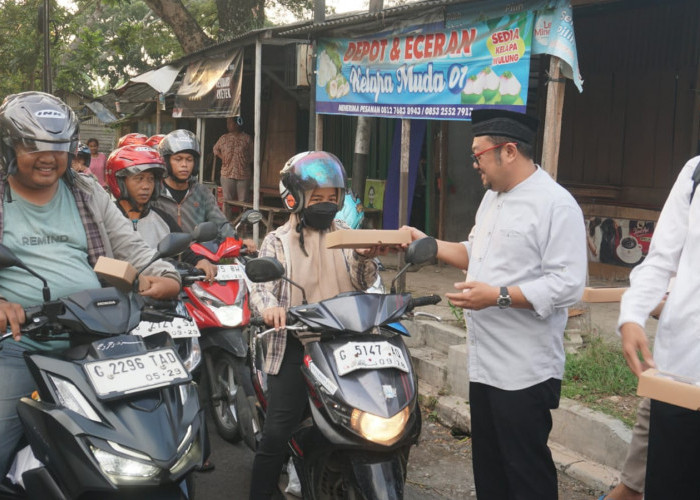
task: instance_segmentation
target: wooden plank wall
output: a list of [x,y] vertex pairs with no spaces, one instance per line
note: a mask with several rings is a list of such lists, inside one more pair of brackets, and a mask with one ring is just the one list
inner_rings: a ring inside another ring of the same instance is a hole
[[571,82],[567,85],[563,118],[558,180],[587,201],[654,209],[660,209],[680,169],[691,156],[697,153],[698,137],[692,137],[693,121],[697,115],[694,105],[700,55],[700,3],[695,0],[673,0],[659,1],[637,0],[622,2],[616,5],[577,10],[575,16],[577,44],[581,69],[584,79],[584,92],[580,94]]

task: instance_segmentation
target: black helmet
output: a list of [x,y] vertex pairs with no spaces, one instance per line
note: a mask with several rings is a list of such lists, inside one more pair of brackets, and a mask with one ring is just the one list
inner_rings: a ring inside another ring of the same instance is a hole
[[41,92],[31,91],[8,96],[0,107],[0,166],[10,176],[16,172],[15,146],[22,146],[30,151],[63,151],[68,153],[68,167],[64,176],[68,181],[72,179],[71,161],[78,144],[79,121],[70,107],[57,97]]
[[172,175],[172,171],[170,163],[170,156],[174,154],[185,152],[193,155],[195,161],[195,165],[191,175],[193,177],[197,176],[198,172],[198,166],[200,154],[200,146],[195,134],[188,130],[182,129],[178,129],[167,134],[161,141],[158,146],[158,151],[163,158],[166,166],[168,175]]
[[305,193],[316,188],[338,188],[338,207],[343,207],[346,188],[347,178],[345,170],[339,159],[333,154],[322,151],[310,151],[297,154],[288,161],[280,172],[281,177],[279,187],[282,200],[285,207],[293,213],[299,213],[305,206]]

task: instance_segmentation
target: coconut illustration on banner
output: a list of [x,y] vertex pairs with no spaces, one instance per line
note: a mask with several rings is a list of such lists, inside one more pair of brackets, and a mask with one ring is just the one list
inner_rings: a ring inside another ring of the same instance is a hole
[[350,91],[350,84],[341,72],[342,64],[340,56],[334,46],[329,45],[320,53],[317,76],[317,85],[324,88],[329,98],[336,99],[347,95]]
[[335,78],[338,72],[338,69],[328,53],[327,50],[323,50],[319,56],[319,60],[316,81],[318,86],[325,87],[331,80]]
[[500,94],[499,90],[500,86],[500,81],[499,76],[489,67],[485,67],[477,76],[477,78],[481,78],[483,82],[483,89],[482,94],[486,104],[491,104],[499,103],[500,98]]
[[483,90],[483,78],[479,79],[477,75],[473,75],[467,78],[467,81],[462,91],[461,102],[464,104],[483,104],[485,101],[482,94]]
[[510,105],[524,105],[523,101],[520,95],[522,87],[521,83],[518,80],[510,71],[506,71],[499,77],[499,83],[500,103]]

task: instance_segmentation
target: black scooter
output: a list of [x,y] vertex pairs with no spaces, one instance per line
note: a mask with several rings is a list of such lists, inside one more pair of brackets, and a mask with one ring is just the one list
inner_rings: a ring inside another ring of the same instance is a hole
[[[412,265],[428,261],[437,255],[437,242],[431,238],[424,238],[411,244],[406,253],[407,264],[393,280],[391,294],[350,292],[313,304],[305,304],[289,309],[287,323],[288,335],[294,330],[306,338],[313,333],[317,339],[305,343],[305,356],[302,371],[308,387],[309,416],[294,433],[289,445],[305,499],[403,499],[409,451],[420,435],[421,425],[416,378],[409,353],[402,339],[408,332],[398,321],[418,306],[439,303],[440,296],[413,298],[407,293],[395,294],[394,282]],[[254,447],[259,441],[266,408],[266,377],[262,369],[265,353],[265,336],[273,330],[253,330],[250,339],[251,373],[255,394],[239,395],[237,401],[242,430],[246,441]],[[246,274],[252,282],[264,282],[283,279],[298,287],[286,277],[280,261],[270,258],[257,258],[246,263]],[[262,318],[251,319],[251,325],[262,327]]]
[[[170,321],[178,315],[163,309],[173,304],[153,301],[147,306],[145,298],[133,292],[125,293],[113,287],[82,291],[53,301],[45,280],[28,268],[5,247],[0,244],[0,267],[21,267],[44,281],[44,304],[24,309],[27,320],[21,333],[36,341],[65,339],[71,346],[63,352],[26,354],[25,359],[37,386],[34,396],[22,398],[17,407],[26,439],[39,463],[31,470],[16,472],[25,487],[3,483],[0,487],[0,498],[83,499],[192,499],[193,494],[192,472],[210,452],[203,410],[199,406],[197,389],[169,334],[165,332],[145,337],[129,334],[142,320],[156,323]],[[212,238],[194,234],[173,233],[161,241],[155,258],[176,255],[184,250],[193,238]]]

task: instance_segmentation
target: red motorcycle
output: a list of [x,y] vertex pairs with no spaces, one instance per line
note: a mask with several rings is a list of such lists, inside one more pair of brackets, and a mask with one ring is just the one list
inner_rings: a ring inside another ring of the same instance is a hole
[[[217,430],[222,437],[231,442],[238,442],[241,438],[239,422],[235,402],[238,392],[245,393],[243,384],[250,384],[246,368],[247,340],[244,336],[244,327],[249,323],[250,313],[244,265],[244,258],[249,252],[240,239],[229,237],[202,243],[193,243],[189,249],[219,266],[216,281],[210,283],[204,280],[201,271],[190,266],[180,265],[180,271],[183,282],[183,290],[187,296],[185,306],[201,332],[200,342],[204,362],[205,380],[202,393],[206,395]],[[255,224],[263,217],[258,211],[250,210],[244,213],[236,229],[244,222]]]

